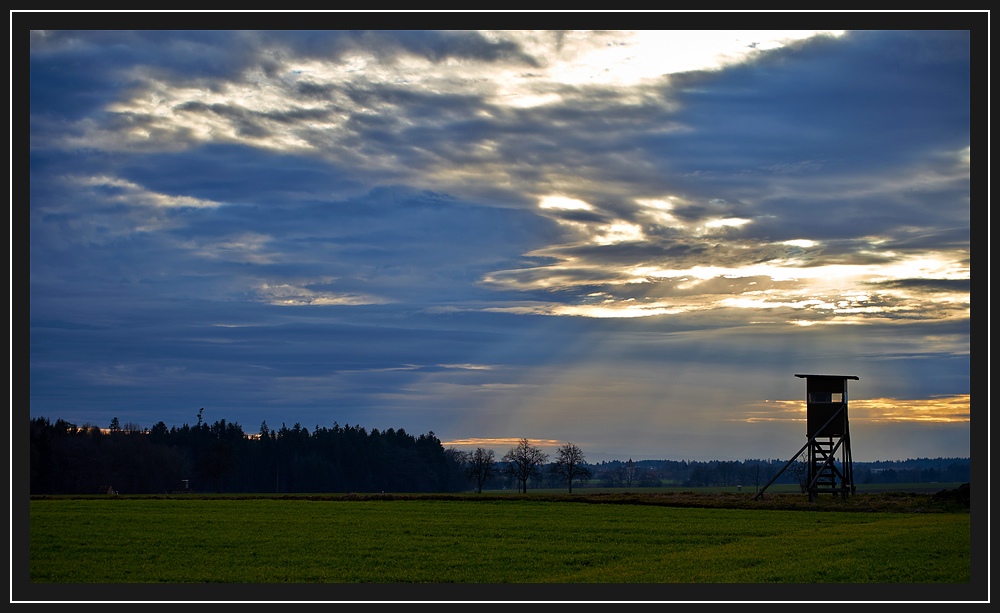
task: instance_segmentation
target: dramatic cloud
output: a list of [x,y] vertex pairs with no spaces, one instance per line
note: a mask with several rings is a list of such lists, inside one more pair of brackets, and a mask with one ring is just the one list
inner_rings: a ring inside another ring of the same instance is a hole
[[30,32],[30,412],[105,426],[113,416],[140,424],[190,422],[199,408],[255,431],[262,421],[430,430],[457,447],[489,440],[502,455],[511,440],[575,441],[590,457],[777,457],[793,452],[803,433],[800,371],[855,375],[859,441],[901,440],[881,449],[855,444],[856,459],[970,454],[971,35],[968,30],[676,31],[423,30],[94,30]]

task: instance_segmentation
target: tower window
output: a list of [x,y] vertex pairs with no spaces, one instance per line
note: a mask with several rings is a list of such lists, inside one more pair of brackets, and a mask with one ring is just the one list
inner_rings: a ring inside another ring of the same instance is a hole
[[808,403],[839,403],[843,402],[843,392],[810,392],[808,396]]

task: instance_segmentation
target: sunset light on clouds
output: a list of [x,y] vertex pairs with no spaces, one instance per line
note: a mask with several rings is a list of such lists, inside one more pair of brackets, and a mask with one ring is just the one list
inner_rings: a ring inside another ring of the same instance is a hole
[[[190,423],[199,409],[256,433],[259,426],[348,424],[434,433],[448,446],[505,450],[524,437],[546,449],[571,440],[593,461],[619,458],[728,459],[783,457],[804,441],[803,371],[852,375],[851,417],[855,460],[970,456],[972,34],[961,28],[870,29],[861,19],[856,30],[432,30],[426,29],[260,30],[31,30],[29,42],[30,414],[104,426],[114,417],[144,425]],[[747,25],[764,25],[764,15],[749,14]]]

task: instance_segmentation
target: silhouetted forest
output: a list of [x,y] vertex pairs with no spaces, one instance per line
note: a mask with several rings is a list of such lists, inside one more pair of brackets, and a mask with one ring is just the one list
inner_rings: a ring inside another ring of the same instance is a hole
[[[232,493],[298,493],[385,492],[441,493],[470,491],[475,485],[469,473],[470,453],[445,447],[432,431],[415,437],[401,429],[369,430],[357,425],[305,428],[298,424],[272,429],[264,422],[256,433],[246,433],[240,424],[222,419],[211,424],[203,421],[201,411],[196,424],[169,428],[161,421],[149,429],[115,419],[105,428],[39,417],[30,420],[30,494],[94,494],[110,490],[124,494],[160,494],[182,491]],[[736,461],[627,460],[588,464],[591,477],[585,485],[605,487],[714,486],[742,486],[746,492],[765,484],[788,460],[768,459]],[[855,483],[969,482],[970,459],[940,458],[865,463],[854,462]],[[503,462],[497,462],[484,489],[511,489],[517,487]],[[565,487],[549,470],[539,470],[530,487]],[[775,483],[797,483],[801,477],[795,470],[786,470]]]
[[120,493],[163,493],[187,489],[202,492],[452,492],[467,488],[462,464],[452,459],[432,431],[415,437],[402,430],[380,430],[347,425],[309,430],[297,424],[272,430],[263,422],[258,433],[248,435],[238,423],[220,420],[208,425],[200,416],[197,424],[168,428],[162,421],[147,430],[128,424],[121,427],[115,422],[105,431],[95,426],[78,427],[62,420],[31,419],[30,455],[30,493],[95,493],[110,486]]

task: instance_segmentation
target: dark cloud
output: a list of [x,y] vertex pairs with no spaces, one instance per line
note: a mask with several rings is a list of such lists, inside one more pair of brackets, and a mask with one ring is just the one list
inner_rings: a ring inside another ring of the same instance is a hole
[[969,279],[935,279],[919,278],[917,279],[899,279],[883,282],[872,282],[871,285],[880,288],[897,288],[925,290],[945,292],[956,292],[967,293],[971,291],[971,283]]
[[[769,54],[764,60],[726,71],[671,77],[681,109],[674,118],[693,129],[646,138],[643,145],[654,155],[658,150],[670,155],[669,175],[687,194],[757,202],[757,215],[773,213],[786,224],[800,218],[803,229],[811,218],[817,233],[850,233],[848,226],[869,228],[894,224],[895,217],[880,221],[876,215],[886,214],[887,197],[901,208],[912,209],[911,194],[917,177],[900,176],[898,190],[868,195],[858,192],[857,173],[874,177],[876,172],[892,174],[948,151],[955,153],[969,144],[970,130],[969,32],[956,31],[925,38],[904,32],[851,32],[842,40],[820,39]],[[942,44],[943,53],[934,63],[925,60],[927,45]],[[787,185],[795,196],[783,199],[774,188]],[[921,214],[935,215],[929,208]]]

